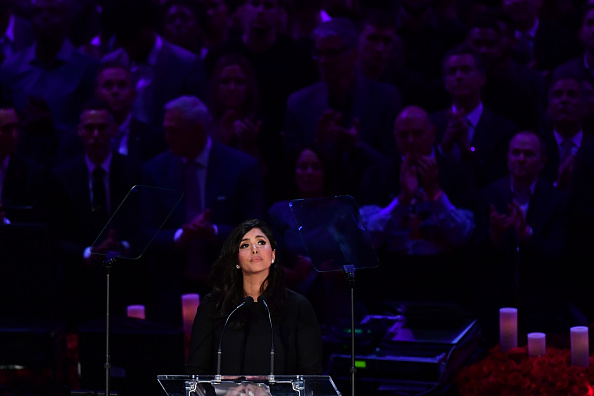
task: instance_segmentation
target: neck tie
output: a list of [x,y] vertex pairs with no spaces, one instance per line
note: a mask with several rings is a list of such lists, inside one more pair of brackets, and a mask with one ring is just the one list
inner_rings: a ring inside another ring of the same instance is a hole
[[574,142],[570,139],[567,138],[563,139],[560,145],[560,164],[562,164],[573,152]]
[[188,161],[185,165],[185,185],[186,221],[190,222],[191,221],[202,212],[202,205],[201,190],[198,177],[198,170],[200,165],[193,161]]
[[[188,161],[185,165],[185,191],[186,221],[189,223],[197,216],[202,213],[202,205],[201,190],[198,177],[198,171],[201,165],[193,161]],[[205,256],[205,245],[206,241],[202,239],[195,239],[190,241],[187,247],[186,258],[186,266],[185,275],[188,280],[201,283],[206,281],[209,270]]]

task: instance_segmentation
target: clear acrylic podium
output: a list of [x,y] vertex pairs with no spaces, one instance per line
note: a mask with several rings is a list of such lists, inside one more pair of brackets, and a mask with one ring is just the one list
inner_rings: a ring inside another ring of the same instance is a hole
[[232,390],[242,384],[252,384],[258,388],[257,392],[250,392],[244,396],[263,396],[267,395],[274,396],[296,395],[303,396],[341,396],[330,376],[318,375],[276,375],[272,382],[269,376],[222,376],[221,380],[215,380],[215,375],[159,375],[157,379],[168,396],[193,396],[238,395]]

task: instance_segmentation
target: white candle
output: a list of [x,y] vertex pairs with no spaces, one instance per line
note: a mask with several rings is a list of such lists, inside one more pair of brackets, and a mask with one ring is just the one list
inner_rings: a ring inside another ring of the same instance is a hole
[[183,325],[184,331],[188,336],[191,332],[193,323],[196,313],[197,308],[200,302],[200,298],[198,294],[191,293],[182,295],[182,305]]
[[127,317],[132,318],[145,319],[145,306],[143,305],[129,305],[131,306],[127,306]]
[[582,326],[578,326],[570,328],[571,353],[572,365],[583,367],[589,367],[589,348],[588,331],[588,327]]
[[517,347],[517,308],[500,308],[500,351],[506,352],[513,348]]
[[529,357],[538,357],[542,356],[546,354],[546,337],[545,333],[535,332],[527,334],[528,353]]

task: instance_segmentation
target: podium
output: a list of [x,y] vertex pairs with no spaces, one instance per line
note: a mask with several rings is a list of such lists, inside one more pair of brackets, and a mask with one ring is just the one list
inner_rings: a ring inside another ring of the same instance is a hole
[[231,394],[235,395],[234,388],[241,385],[252,384],[258,388],[257,395],[283,396],[287,395],[312,396],[341,396],[330,376],[318,375],[276,375],[273,380],[268,376],[221,376],[221,380],[216,380],[214,375],[159,375],[157,379],[168,396],[210,396]]

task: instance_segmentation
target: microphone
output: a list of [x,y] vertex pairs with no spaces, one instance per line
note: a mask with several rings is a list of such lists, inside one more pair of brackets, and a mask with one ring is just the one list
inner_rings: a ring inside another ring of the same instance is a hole
[[221,348],[223,336],[225,330],[229,320],[234,313],[240,308],[247,304],[253,303],[254,302],[253,298],[248,296],[243,299],[242,303],[238,305],[235,309],[233,309],[226,319],[224,326],[222,330],[221,335],[219,342],[217,354],[217,373],[215,376],[215,381],[221,382],[221,366],[222,348]]
[[274,339],[273,326],[272,324],[270,311],[267,303],[265,298],[263,296],[259,296],[258,301],[263,303],[267,311],[270,325],[271,333],[271,338],[270,361],[270,369],[269,382],[273,383],[274,381],[275,383],[274,370],[274,354],[275,356],[274,347]]

